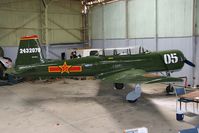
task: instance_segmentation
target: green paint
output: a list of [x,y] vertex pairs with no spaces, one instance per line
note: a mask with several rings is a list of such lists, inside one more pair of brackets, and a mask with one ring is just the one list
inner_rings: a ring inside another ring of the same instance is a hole
[[[147,77],[144,75],[150,72],[173,71],[181,69],[184,65],[185,58],[182,52],[178,50],[171,50],[159,52],[146,53],[131,55],[126,55],[104,56],[93,56],[74,59],[66,60],[66,66],[68,70],[64,72],[49,72],[49,66],[56,66],[58,70],[63,65],[65,61],[57,60],[45,60],[43,57],[41,52],[28,53],[27,51],[23,53],[19,49],[40,48],[39,42],[37,38],[27,40],[22,40],[20,43],[15,69],[15,74],[19,76],[26,77],[54,77],[65,76],[63,77],[72,76],[94,76],[101,79],[113,82],[120,82],[124,83],[141,82],[150,83],[170,81],[182,81],[178,78],[158,77]],[[70,72],[71,67],[75,66],[82,67],[82,71],[76,72]]]

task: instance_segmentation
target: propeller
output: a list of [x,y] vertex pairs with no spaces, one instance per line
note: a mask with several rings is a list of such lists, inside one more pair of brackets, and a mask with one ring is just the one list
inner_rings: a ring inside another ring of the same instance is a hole
[[185,64],[189,65],[193,67],[195,67],[195,64],[190,61],[186,59],[185,58],[184,63],[187,63]]

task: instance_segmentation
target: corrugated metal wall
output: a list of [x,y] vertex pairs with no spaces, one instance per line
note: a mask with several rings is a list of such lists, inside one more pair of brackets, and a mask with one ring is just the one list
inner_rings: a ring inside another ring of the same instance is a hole
[[122,1],[118,2],[112,4],[109,4],[104,7],[104,38],[110,39],[115,38],[123,38],[127,37],[124,35],[126,34],[125,27],[126,26],[125,19],[125,14],[124,16],[125,8],[125,3]]
[[188,36],[192,36],[193,12],[193,0],[159,0],[158,3],[158,36],[161,37],[179,37]]
[[[127,38],[126,33],[126,24],[128,24],[128,38],[140,38],[155,37],[156,32],[155,3],[156,0],[128,0],[128,9],[127,13],[128,15],[128,19],[126,19],[126,10],[125,1],[121,1],[110,4],[98,6],[92,8],[90,17],[92,17],[92,39],[102,39],[103,35],[105,39],[110,39]],[[157,21],[158,37],[181,37],[192,36],[193,12],[193,0],[157,0]],[[104,28],[104,33],[102,32]]]
[[128,5],[128,24],[129,38],[142,38],[155,37],[155,0],[129,0]]
[[66,0],[57,0],[59,1],[52,2],[48,7],[48,18],[49,36],[49,43],[69,42],[80,42],[82,41],[82,37],[81,33],[82,29],[82,22],[81,5],[80,1]]
[[[41,37],[42,35],[42,12],[43,12],[42,8],[43,4],[41,0],[1,0],[0,3],[0,46],[14,46],[18,45],[19,38],[22,36],[37,34]],[[81,42],[82,40],[81,30],[82,26],[81,5],[80,1],[68,0],[60,0],[56,1],[51,1],[48,6],[48,12],[47,10],[48,19],[47,21],[48,25],[47,30],[48,28],[48,43],[52,43],[75,42]]]
[[[193,61],[195,55],[194,50],[197,45],[194,38],[193,31],[194,0],[126,0],[104,5],[96,6],[90,10],[91,38],[92,48],[122,47],[140,45],[148,49],[153,51],[157,50],[176,49],[183,51],[185,55],[188,59]],[[199,84],[199,78],[197,78],[199,74],[199,70],[196,70],[194,75],[193,72],[193,68],[186,65],[182,71],[172,74],[175,76],[188,76],[189,82],[191,84],[193,84],[193,78],[195,75],[197,84]],[[197,25],[199,25],[199,9],[197,8],[197,21]],[[199,35],[199,27],[197,30],[197,35]],[[197,0],[197,7],[199,6],[199,1]],[[198,65],[199,64],[199,60],[197,60]]]
[[33,34],[39,34],[40,36],[40,29],[39,31],[40,25],[40,17],[39,13],[40,9],[40,6],[37,6],[41,3],[40,2],[35,0],[29,1],[19,1],[5,0],[1,0],[0,5],[0,45],[6,46],[10,46],[17,45],[18,43],[19,38],[24,35]]
[[104,26],[103,22],[104,24],[103,19],[104,19],[103,16],[104,18],[103,12],[104,8],[103,10],[103,6],[96,6],[91,9],[93,9],[91,14],[89,14],[93,16],[90,17],[90,25],[92,26],[89,26],[91,30],[90,29],[91,33],[92,39],[103,39],[103,33],[104,29],[103,24]]

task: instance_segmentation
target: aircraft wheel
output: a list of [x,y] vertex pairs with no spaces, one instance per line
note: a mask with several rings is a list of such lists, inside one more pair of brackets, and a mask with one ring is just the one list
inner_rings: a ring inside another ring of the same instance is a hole
[[128,100],[129,103],[133,103],[137,102],[138,99],[134,99],[136,100]]
[[114,85],[115,89],[116,89],[120,90],[124,88],[124,84],[122,83],[114,83]]
[[166,88],[166,93],[168,94],[172,92],[174,92],[174,87],[170,85],[169,84]]

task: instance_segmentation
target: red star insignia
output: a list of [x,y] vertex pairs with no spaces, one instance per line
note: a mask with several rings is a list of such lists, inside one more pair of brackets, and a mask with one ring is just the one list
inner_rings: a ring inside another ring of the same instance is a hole
[[65,73],[63,72],[69,73],[69,68],[70,70],[71,66],[66,64],[66,62],[63,62],[65,63],[61,66],[59,66],[61,69],[61,73]]

